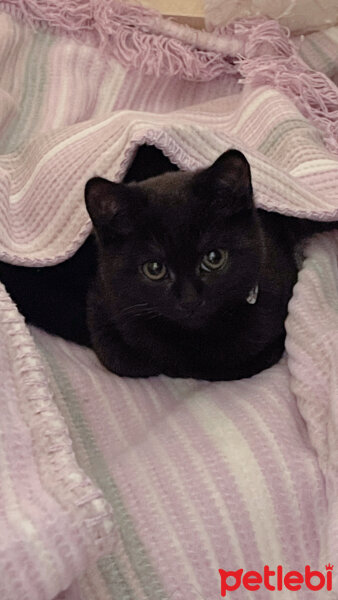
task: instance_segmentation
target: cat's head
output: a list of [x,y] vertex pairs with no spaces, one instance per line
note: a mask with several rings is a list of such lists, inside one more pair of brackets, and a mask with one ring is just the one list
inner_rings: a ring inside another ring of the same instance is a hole
[[106,289],[111,290],[111,298],[132,315],[135,306],[135,313],[153,315],[159,315],[189,328],[199,328],[221,309],[231,308],[235,303],[244,302],[250,290],[256,284],[262,255],[260,229],[254,205],[249,164],[243,154],[235,150],[229,150],[220,156],[209,168],[193,172],[168,173],[137,183],[119,184],[97,177],[88,181],[85,192],[86,204],[98,240],[100,273]]

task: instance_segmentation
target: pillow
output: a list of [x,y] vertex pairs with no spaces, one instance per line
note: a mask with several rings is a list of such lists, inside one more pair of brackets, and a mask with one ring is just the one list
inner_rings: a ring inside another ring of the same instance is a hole
[[218,26],[226,25],[234,19],[243,17],[266,16],[278,20],[282,25],[286,26],[294,33],[306,33],[332,26],[338,23],[338,11],[337,0],[325,0],[325,2],[318,0],[205,0],[205,4],[206,22],[209,29]]

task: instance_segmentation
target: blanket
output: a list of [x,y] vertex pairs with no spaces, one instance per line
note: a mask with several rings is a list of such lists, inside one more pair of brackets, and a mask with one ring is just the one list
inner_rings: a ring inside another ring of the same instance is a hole
[[[337,271],[338,233],[317,235],[306,247],[304,263],[288,310],[286,354],[277,365],[249,379],[232,382],[208,382],[161,377],[139,380],[119,377],[105,370],[93,352],[27,325],[0,283],[0,366],[1,376],[0,465],[0,595],[2,600],[99,599],[174,600],[229,597],[270,599],[273,586],[280,599],[314,597],[337,596],[338,516],[338,275]],[[94,174],[121,181],[140,143],[156,144],[182,170],[206,166],[230,146],[243,150],[251,164],[256,204],[264,209],[320,220],[338,220],[338,95],[336,86],[324,73],[334,77],[337,32],[317,33],[315,45],[310,39],[292,41],[277,23],[264,19],[243,20],[213,32],[197,32],[162,19],[157,13],[111,0],[88,2],[5,0],[0,5],[0,259],[29,266],[55,265],[73,254],[92,229],[82,198],[85,182]],[[298,589],[282,577],[290,571],[298,572]],[[221,588],[223,572],[238,573]],[[263,580],[264,568],[271,569],[270,589]]]

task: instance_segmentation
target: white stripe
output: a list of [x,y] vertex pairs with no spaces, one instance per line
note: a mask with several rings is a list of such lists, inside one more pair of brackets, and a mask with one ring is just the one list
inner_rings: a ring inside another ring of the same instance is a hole
[[[223,457],[230,470],[248,510],[260,555],[264,561],[267,556],[272,564],[280,564],[283,557],[282,549],[277,540],[276,532],[279,528],[274,507],[265,478],[251,448],[236,426],[226,413],[220,410],[214,403],[209,401],[205,393],[199,397],[195,396],[191,409],[194,415],[209,438]],[[245,412],[247,408],[246,404],[239,397],[235,399],[238,404],[238,410]],[[226,403],[226,387],[223,387],[225,398]]]

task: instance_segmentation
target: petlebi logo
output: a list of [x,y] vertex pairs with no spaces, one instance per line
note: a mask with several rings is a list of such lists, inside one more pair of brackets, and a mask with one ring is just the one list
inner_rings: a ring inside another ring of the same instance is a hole
[[325,573],[317,570],[312,570],[309,564],[305,566],[304,572],[294,570],[285,572],[282,565],[278,565],[276,569],[271,569],[269,565],[265,565],[262,573],[255,571],[250,571],[244,572],[243,568],[235,571],[228,571],[223,569],[219,569],[219,573],[221,578],[221,596],[225,597],[228,591],[231,592],[237,590],[242,587],[250,591],[258,591],[263,587],[270,591],[281,591],[285,589],[292,591],[296,591],[306,588],[312,591],[318,591],[324,589],[332,592],[332,573],[334,565],[328,563],[325,567]]

